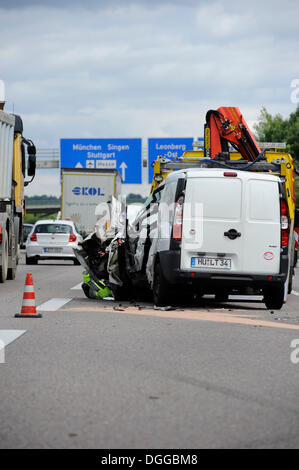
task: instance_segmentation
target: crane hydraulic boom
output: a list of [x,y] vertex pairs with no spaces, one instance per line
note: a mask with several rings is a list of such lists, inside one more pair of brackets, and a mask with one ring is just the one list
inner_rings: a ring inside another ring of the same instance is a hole
[[246,159],[250,162],[255,160],[260,155],[261,151],[257,143],[240,111],[237,107],[221,107],[216,110],[209,110],[206,115],[206,121],[204,131],[204,154],[205,158],[215,158],[215,156],[224,152],[229,153],[229,144],[236,150]]

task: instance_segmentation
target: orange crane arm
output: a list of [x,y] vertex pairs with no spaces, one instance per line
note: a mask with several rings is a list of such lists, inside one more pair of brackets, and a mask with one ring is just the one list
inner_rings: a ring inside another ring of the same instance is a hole
[[237,107],[221,107],[216,110],[211,110],[206,113],[205,134],[205,158],[215,158],[215,156],[222,152],[228,152],[229,148],[228,144],[231,144],[243,157],[249,161],[254,161],[261,152],[261,150],[258,145],[247,124],[240,111]]

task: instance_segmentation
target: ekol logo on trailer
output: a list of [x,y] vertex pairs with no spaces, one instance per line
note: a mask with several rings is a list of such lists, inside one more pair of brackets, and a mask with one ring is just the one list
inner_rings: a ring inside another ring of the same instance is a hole
[[101,188],[99,186],[98,188],[92,187],[79,187],[77,186],[72,189],[73,194],[77,195],[88,196],[104,196],[105,194],[101,192]]

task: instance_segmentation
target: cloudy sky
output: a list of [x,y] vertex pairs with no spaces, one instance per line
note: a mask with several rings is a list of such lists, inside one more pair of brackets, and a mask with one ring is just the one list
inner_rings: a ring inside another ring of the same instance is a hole
[[[227,105],[239,106],[250,126],[257,120],[261,107],[265,106],[271,112],[286,116],[297,107],[290,99],[292,80],[299,78],[298,36],[299,1],[295,0],[250,1],[226,2],[210,0],[83,0],[0,0],[0,79],[4,80],[6,87],[7,110],[23,115],[25,135],[32,138],[39,147],[58,147],[60,137],[154,137],[197,136],[202,135],[205,112],[209,109]],[[58,193],[57,175],[48,173],[48,177],[43,176],[33,184],[28,194],[44,192]]]

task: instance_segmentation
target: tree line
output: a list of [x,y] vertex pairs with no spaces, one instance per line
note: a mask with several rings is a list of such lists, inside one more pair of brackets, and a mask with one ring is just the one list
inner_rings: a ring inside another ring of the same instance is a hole
[[25,196],[26,203],[27,205],[31,205],[40,204],[41,202],[44,204],[55,204],[59,205],[61,201],[61,198],[56,196],[43,194],[43,195]]
[[262,108],[258,119],[258,123],[253,126],[256,133],[257,140],[264,142],[285,142],[287,152],[290,153],[295,162],[295,166],[299,167],[299,107],[298,105],[296,111],[290,114],[288,118],[284,118],[279,114],[271,115],[265,107]]
[[[58,197],[50,195],[42,194],[44,195],[25,196],[25,198],[27,205],[33,205],[42,203],[43,205],[50,204],[48,205],[53,204],[59,205],[61,202],[61,197]],[[127,204],[136,203],[142,203],[144,202],[146,198],[141,196],[142,195],[138,194],[131,193],[126,197]]]

